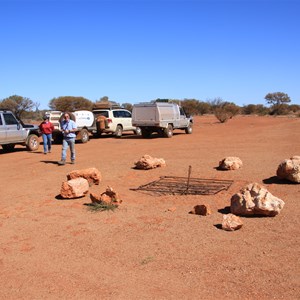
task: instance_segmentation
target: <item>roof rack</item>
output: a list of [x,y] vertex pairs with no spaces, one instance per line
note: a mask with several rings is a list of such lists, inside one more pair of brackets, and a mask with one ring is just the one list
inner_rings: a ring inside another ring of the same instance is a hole
[[104,109],[120,109],[121,107],[120,105],[109,102],[98,102],[100,103],[95,103],[93,107],[93,110]]

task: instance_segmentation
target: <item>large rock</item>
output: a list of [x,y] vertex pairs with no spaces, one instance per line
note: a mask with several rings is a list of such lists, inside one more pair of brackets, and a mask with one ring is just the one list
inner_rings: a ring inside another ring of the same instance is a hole
[[284,206],[284,201],[274,196],[264,187],[256,183],[252,183],[240,190],[240,192],[232,196],[231,201],[231,213],[238,215],[255,215],[274,216],[280,213],[281,210]]
[[225,158],[219,162],[219,169],[224,170],[236,170],[242,167],[243,165],[243,164],[240,158],[236,157],[227,157]]
[[223,215],[222,228],[224,230],[228,231],[232,231],[240,229],[243,225],[241,218],[233,214],[226,214],[228,215]]
[[294,156],[289,159],[286,159],[280,163],[277,169],[277,177],[279,177],[281,179],[286,179],[292,182],[299,183],[300,183],[300,156]]
[[166,164],[164,159],[160,158],[154,158],[147,154],[143,156],[139,161],[135,162],[135,168],[140,169],[145,169],[143,170],[151,169],[159,167],[164,167]]
[[95,168],[89,168],[81,170],[76,170],[72,171],[69,173],[67,175],[68,180],[82,177],[89,181],[88,182],[90,186],[93,184],[94,184],[98,185],[101,181],[102,179],[101,174],[99,170]]
[[108,186],[105,192],[99,195],[95,193],[90,192],[90,196],[92,203],[96,203],[100,204],[104,202],[110,204],[119,205],[122,201],[120,198],[119,194],[114,191],[110,186]]
[[69,198],[69,199],[82,197],[86,195],[88,193],[89,189],[89,184],[87,180],[81,177],[73,179],[72,179],[62,183],[61,190],[61,194],[62,198]]

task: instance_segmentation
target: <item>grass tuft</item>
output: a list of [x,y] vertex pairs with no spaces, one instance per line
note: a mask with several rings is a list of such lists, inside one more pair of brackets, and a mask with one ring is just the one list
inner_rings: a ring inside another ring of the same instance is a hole
[[142,260],[141,260],[140,264],[143,265],[145,265],[155,260],[154,259],[154,258],[150,256],[147,257]]
[[104,202],[100,203],[90,203],[88,206],[88,210],[92,211],[90,212],[107,211],[113,211],[118,208],[118,206],[112,203],[109,203]]

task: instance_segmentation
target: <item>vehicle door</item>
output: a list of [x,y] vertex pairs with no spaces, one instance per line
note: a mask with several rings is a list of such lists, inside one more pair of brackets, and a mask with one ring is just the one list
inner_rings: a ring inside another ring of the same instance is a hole
[[10,141],[11,143],[16,142],[24,141],[26,138],[26,131],[22,126],[18,120],[16,119],[14,115],[8,112],[4,112],[3,115],[4,122],[5,124],[6,136],[6,140],[9,144]]
[[122,121],[124,125],[123,124],[123,129],[126,130],[131,130],[133,129],[132,122],[132,115],[129,111],[125,110],[123,110],[122,112],[121,110]]
[[6,142],[6,132],[4,123],[2,118],[2,114],[0,112],[0,142],[1,144]]
[[180,114],[179,127],[187,127],[189,122],[189,121],[183,108],[181,107],[178,109],[180,110]]
[[115,119],[115,123],[117,124],[121,124],[123,128],[123,130],[130,130],[132,126],[131,123],[131,116],[130,112],[128,116],[127,111],[121,110],[116,110],[112,112]]

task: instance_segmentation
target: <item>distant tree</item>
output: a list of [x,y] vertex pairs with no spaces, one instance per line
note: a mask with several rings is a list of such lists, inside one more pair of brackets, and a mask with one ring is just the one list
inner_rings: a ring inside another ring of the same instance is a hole
[[110,100],[108,96],[104,96],[102,97],[97,101],[93,104],[93,107],[97,107],[97,104],[102,103],[100,104],[105,103],[111,103],[109,104],[120,106],[120,104],[114,101]]
[[248,115],[252,114],[261,115],[265,115],[269,113],[269,109],[263,105],[261,104],[250,104],[248,105],[244,105],[242,108],[241,112],[244,114]]
[[278,114],[278,115],[282,114],[286,114],[287,109],[286,104],[287,104],[292,101],[291,100],[289,96],[285,93],[281,92],[277,92],[273,93],[268,93],[265,97],[267,103],[271,105],[271,109],[272,109],[270,113],[274,115],[274,114]]
[[295,113],[300,112],[300,105],[292,104],[294,105],[289,105],[289,110],[293,113]]
[[27,111],[31,111],[32,110],[34,106],[34,102],[31,99],[24,97],[16,95],[13,95],[0,101],[0,108],[5,108],[10,110],[13,111],[16,116],[20,118],[23,113]]
[[198,115],[199,113],[199,101],[195,99],[183,99],[185,100],[181,101],[181,105],[188,114],[193,115]]
[[72,111],[70,112],[77,110],[91,110],[93,106],[93,102],[83,97],[65,96],[61,96],[63,97],[54,98],[49,102],[49,106],[52,110],[65,111]]
[[207,114],[211,112],[211,107],[209,103],[207,102],[205,102],[199,101],[198,106],[198,113],[201,115]]
[[123,103],[122,106],[123,107],[128,110],[131,111],[132,111],[133,105],[129,103]]
[[35,111],[38,112],[39,112],[40,103],[38,102],[34,102]]
[[108,102],[109,101],[109,97],[108,96],[104,96],[100,98],[97,102]]
[[277,92],[273,93],[268,93],[265,97],[266,100],[268,104],[275,105],[286,104],[290,102],[291,102],[290,97],[286,94],[282,92]]

